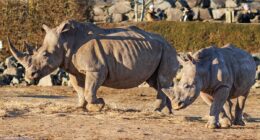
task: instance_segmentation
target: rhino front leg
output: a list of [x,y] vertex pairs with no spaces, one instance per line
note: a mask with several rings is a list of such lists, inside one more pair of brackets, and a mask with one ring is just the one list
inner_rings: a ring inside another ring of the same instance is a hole
[[233,123],[235,124],[233,125],[237,125],[244,126],[245,124],[243,120],[242,121],[243,111],[247,97],[249,92],[247,92],[247,94],[243,96],[239,96],[237,99],[237,101],[235,111],[235,118]]
[[[87,104],[87,103],[84,96],[84,92],[85,80],[70,74],[69,76],[70,80],[71,83],[75,91],[77,92],[78,96],[78,103],[77,108],[82,108],[84,109]],[[84,78],[84,75],[83,76]]]
[[213,129],[218,128],[220,127],[219,120],[219,116],[221,112],[223,109],[223,107],[228,98],[230,89],[226,87],[221,87],[214,93],[213,98],[214,96],[213,101],[210,108],[210,113],[208,123],[206,125],[207,128]]
[[105,104],[103,99],[101,98],[97,98],[96,93],[98,89],[103,83],[105,81],[106,75],[104,70],[100,70],[99,72],[86,72],[85,86],[85,90],[84,94],[88,104],[87,105],[87,109],[88,111],[92,111],[96,112],[97,111],[101,111],[103,108]]

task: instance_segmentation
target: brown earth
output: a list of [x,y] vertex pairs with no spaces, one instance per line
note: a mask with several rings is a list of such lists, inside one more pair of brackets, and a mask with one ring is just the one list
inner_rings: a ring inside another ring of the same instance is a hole
[[150,88],[136,88],[125,90],[119,90],[102,87],[98,92],[99,96],[104,98],[107,104],[103,112],[94,113],[81,111],[74,109],[77,98],[71,87],[0,87],[0,139],[16,140],[39,139],[113,139],[187,139],[212,139],[210,140],[218,139],[222,140],[243,139],[251,140],[252,139],[260,139],[260,89],[256,90],[252,90],[246,105],[244,118],[246,122],[246,127],[233,126],[229,129],[220,129],[212,130],[204,128],[206,121],[205,117],[209,108],[200,98],[191,106],[186,109],[179,111],[174,111],[173,115],[166,114],[166,111],[159,113],[153,112],[154,107],[153,104],[155,100],[155,91]]

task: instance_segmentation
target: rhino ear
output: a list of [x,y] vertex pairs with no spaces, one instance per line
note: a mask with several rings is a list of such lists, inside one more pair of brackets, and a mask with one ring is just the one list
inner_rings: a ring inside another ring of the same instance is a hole
[[58,33],[62,33],[67,32],[74,28],[73,24],[70,22],[72,21],[68,21],[63,23],[58,27],[58,30],[57,28]]
[[43,24],[42,27],[45,31],[46,33],[50,31],[51,30],[47,25]]
[[196,61],[195,60],[189,52],[187,55],[187,57],[188,61],[193,63],[193,65]]

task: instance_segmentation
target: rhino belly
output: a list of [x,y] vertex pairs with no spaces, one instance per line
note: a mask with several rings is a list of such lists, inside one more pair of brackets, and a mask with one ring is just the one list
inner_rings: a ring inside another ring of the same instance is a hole
[[108,61],[108,76],[103,85],[108,87],[115,88],[123,89],[126,88],[132,88],[137,86],[149,79],[155,72],[159,65],[160,64],[162,51],[161,49],[153,51],[154,50],[142,51],[141,52],[134,55],[132,55],[132,53],[123,54],[114,56],[107,59]]

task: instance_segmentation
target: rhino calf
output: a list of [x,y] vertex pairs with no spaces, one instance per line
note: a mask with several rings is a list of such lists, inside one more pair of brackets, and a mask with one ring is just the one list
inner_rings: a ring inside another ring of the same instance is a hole
[[26,68],[25,78],[36,81],[52,72],[59,67],[67,71],[70,75],[71,84],[78,93],[79,105],[80,108],[84,108],[87,106],[88,111],[100,111],[104,106],[104,100],[101,98],[97,98],[96,93],[100,86],[104,86],[122,89],[135,87],[144,82],[145,80],[151,86],[157,90],[158,96],[156,110],[160,111],[165,107],[167,107],[171,113],[171,105],[169,99],[161,89],[168,88],[173,85],[172,80],[176,74],[179,66],[175,49],[160,36],[155,34],[146,32],[134,26],[111,29],[102,29],[90,23],[81,23],[71,20],[62,22],[57,28],[50,28],[44,24],[43,27],[46,33],[42,46],[36,50],[30,50],[28,55],[17,50],[9,40],[10,49],[15,58]]
[[[174,88],[174,92],[166,93],[171,100],[173,105],[173,108],[178,110],[184,108],[193,103],[196,98],[200,95],[207,104],[210,105],[210,110],[209,119],[206,128],[230,127],[233,121],[233,125],[243,125],[245,124],[242,119],[242,112],[244,108],[245,102],[248,95],[251,87],[255,82],[256,66],[254,60],[251,55],[244,51],[230,44],[228,44],[222,48],[218,48],[213,46],[200,50],[193,55],[194,56],[188,55],[186,60],[179,60],[183,66],[182,73],[182,77],[178,83]],[[231,112],[232,104],[231,99],[237,98],[235,110],[235,116],[233,117]]]

